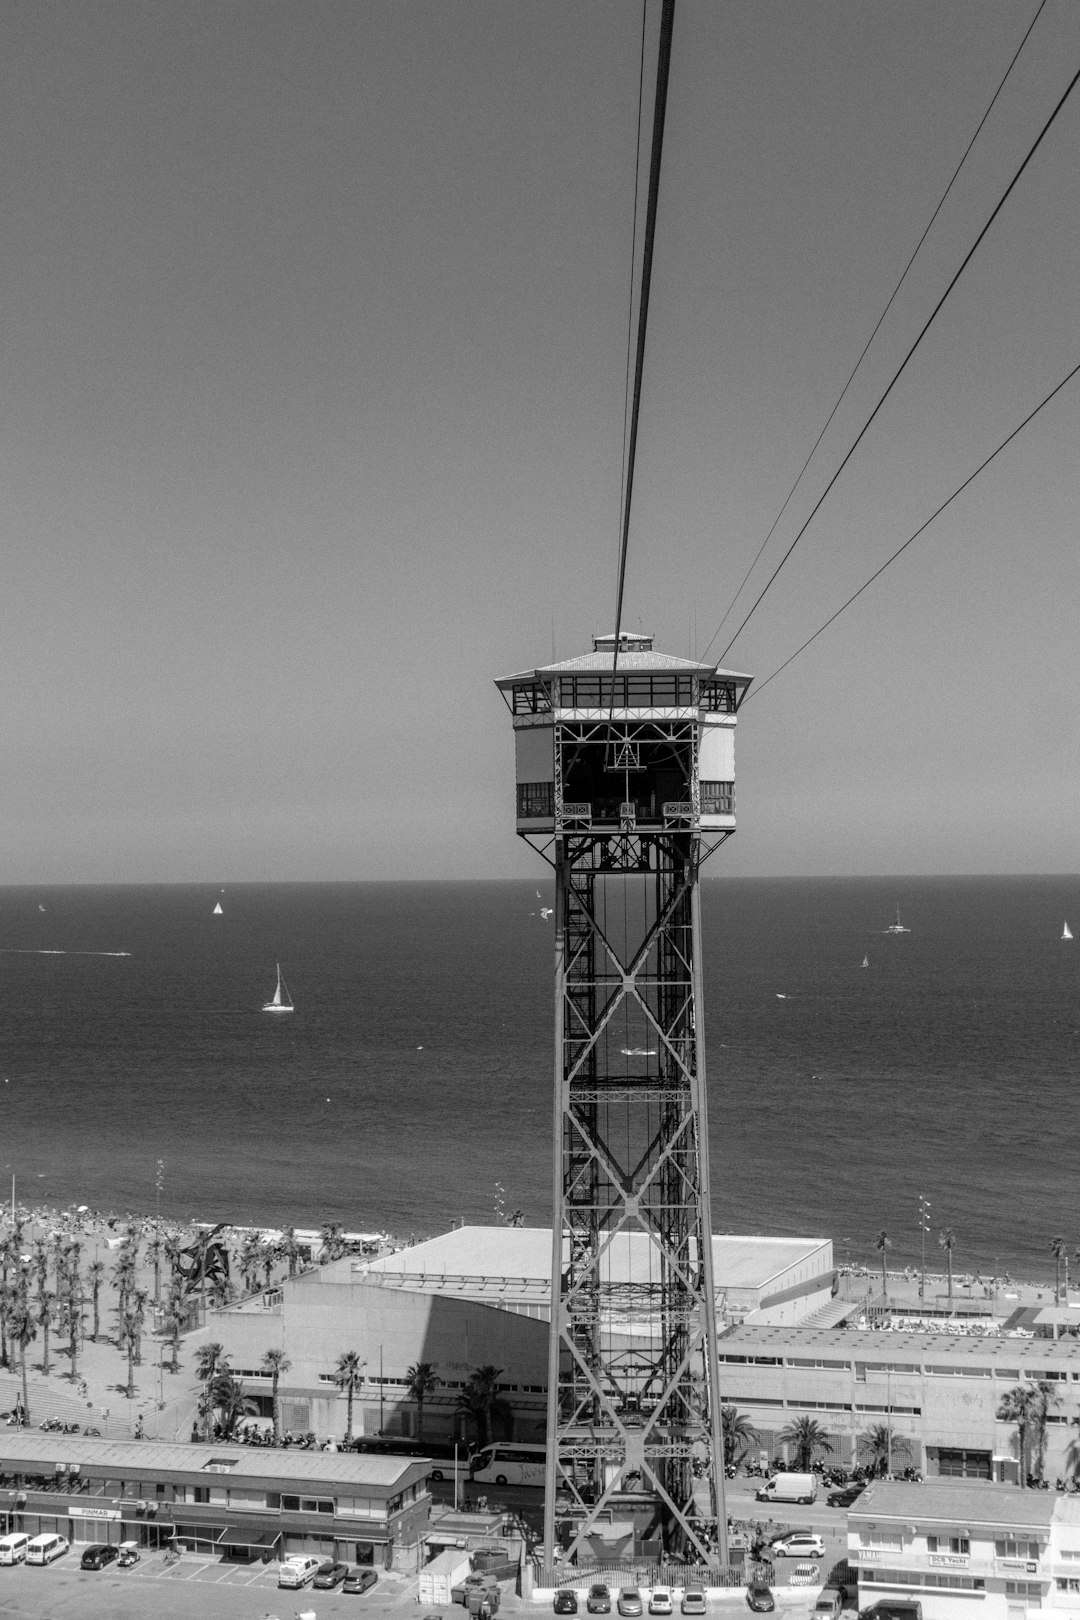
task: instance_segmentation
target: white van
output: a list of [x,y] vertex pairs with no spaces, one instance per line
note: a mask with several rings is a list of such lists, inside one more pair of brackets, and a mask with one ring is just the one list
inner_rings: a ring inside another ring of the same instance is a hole
[[26,1563],[44,1565],[50,1563],[67,1552],[69,1548],[69,1542],[65,1537],[52,1533],[45,1533],[32,1538],[28,1543],[26,1555]]
[[0,1565],[13,1565],[24,1562],[26,1558],[29,1539],[25,1533],[17,1532],[0,1537]]
[[320,1566],[321,1559],[308,1555],[291,1555],[287,1560],[280,1564],[277,1584],[279,1588],[301,1588],[313,1579]]

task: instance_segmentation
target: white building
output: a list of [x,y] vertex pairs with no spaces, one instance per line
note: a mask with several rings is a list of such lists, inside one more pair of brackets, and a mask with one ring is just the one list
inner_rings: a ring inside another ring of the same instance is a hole
[[957,1480],[936,1480],[921,1485],[876,1480],[861,1495],[848,1514],[849,1563],[858,1569],[860,1609],[894,1597],[921,1602],[924,1620],[969,1620],[976,1611],[981,1620],[1026,1620],[1029,1613],[1051,1609],[1071,1618],[1080,1615],[1080,1498],[1004,1485]]

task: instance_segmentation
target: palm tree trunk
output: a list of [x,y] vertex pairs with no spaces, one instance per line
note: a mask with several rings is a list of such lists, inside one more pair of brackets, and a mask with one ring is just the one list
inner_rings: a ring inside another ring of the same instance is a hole
[[100,1322],[99,1319],[99,1285],[95,1279],[93,1291],[93,1342],[97,1344],[99,1333]]
[[43,1321],[43,1358],[41,1371],[43,1376],[47,1376],[49,1372],[49,1322],[47,1316]]
[[953,1283],[951,1261],[951,1250],[946,1250],[947,1268],[948,1292],[948,1302],[951,1311],[953,1295]]
[[279,1443],[280,1432],[278,1410],[278,1388],[279,1374],[275,1369],[272,1380],[272,1417],[273,1439],[275,1446]]
[[24,1422],[28,1427],[30,1420],[26,1364],[26,1346],[24,1343],[21,1347],[21,1369],[23,1396]]
[[423,1421],[424,1401],[422,1396],[417,1396],[417,1439],[422,1441],[423,1435]]
[[346,1440],[351,1442],[352,1438],[354,1386],[350,1381],[347,1390],[347,1421]]

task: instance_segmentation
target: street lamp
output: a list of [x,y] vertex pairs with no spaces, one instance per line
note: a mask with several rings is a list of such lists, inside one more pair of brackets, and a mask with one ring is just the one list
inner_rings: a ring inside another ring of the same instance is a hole
[[930,1202],[921,1194],[919,1200],[919,1220],[921,1236],[921,1272],[920,1299],[925,1299],[926,1267],[926,1236],[930,1229]]

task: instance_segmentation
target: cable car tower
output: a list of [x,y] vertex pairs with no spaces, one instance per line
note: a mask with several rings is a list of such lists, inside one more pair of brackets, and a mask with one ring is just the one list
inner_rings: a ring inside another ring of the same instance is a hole
[[516,745],[517,831],[554,865],[556,886],[553,1240],[544,1536],[548,1557],[599,1553],[632,1523],[635,1552],[727,1562],[727,1538],[711,1234],[698,877],[702,862],[734,832],[734,727],[750,676],[653,651],[650,635],[597,636],[591,653],[498,681],[512,714]]

